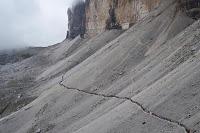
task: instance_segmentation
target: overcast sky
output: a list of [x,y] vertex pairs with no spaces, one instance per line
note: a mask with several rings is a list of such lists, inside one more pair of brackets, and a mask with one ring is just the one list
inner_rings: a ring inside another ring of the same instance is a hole
[[11,48],[25,46],[47,46],[51,44],[54,44],[61,41],[65,38],[67,29],[67,9],[71,4],[71,0],[0,0],[0,49]]

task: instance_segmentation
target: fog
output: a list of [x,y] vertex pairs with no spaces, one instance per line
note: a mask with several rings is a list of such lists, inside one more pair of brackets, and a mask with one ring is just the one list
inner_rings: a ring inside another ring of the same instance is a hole
[[67,8],[72,5],[73,0],[0,0],[0,14],[1,18],[0,23],[0,50],[4,49],[13,48],[17,48],[31,46],[46,46],[54,44],[61,41],[65,39],[67,28]]

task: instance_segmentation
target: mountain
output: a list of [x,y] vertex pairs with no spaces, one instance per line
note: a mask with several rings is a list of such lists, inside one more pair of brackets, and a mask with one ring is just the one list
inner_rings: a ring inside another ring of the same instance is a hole
[[[200,133],[200,93],[199,89],[200,85],[200,27],[199,14],[200,2],[197,0],[127,0],[122,1],[112,0],[85,0],[85,24],[79,26],[84,27],[84,37],[80,36],[83,32],[78,30],[75,37],[69,38],[58,44],[43,49],[35,55],[27,59],[11,64],[4,65],[0,67],[0,85],[1,105],[0,113],[2,117],[0,120],[0,133],[170,133]],[[80,24],[84,19],[80,19]]]
[[42,48],[40,47],[27,47],[29,48],[18,49],[8,50],[4,50],[0,51],[0,65],[6,65],[8,63],[13,63],[18,62],[31,57],[32,56],[37,54],[38,52],[42,50]]

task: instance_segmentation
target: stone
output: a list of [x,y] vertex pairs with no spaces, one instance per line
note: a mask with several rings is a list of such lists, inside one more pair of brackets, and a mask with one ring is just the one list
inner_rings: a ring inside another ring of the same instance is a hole
[[37,128],[36,133],[41,133],[41,129],[38,129]]
[[125,30],[129,29],[130,25],[129,23],[123,23],[122,25],[122,29]]
[[17,98],[20,99],[22,96],[22,94],[18,94]]

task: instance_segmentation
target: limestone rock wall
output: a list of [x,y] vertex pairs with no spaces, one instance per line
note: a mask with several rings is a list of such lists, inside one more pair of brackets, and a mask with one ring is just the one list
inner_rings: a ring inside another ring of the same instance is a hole
[[[85,33],[85,32],[91,36],[95,35],[107,29],[118,28],[127,29],[138,21],[145,17],[146,16],[153,10],[158,7],[160,7],[158,6],[166,0],[85,0],[85,4],[83,1],[80,3],[76,4],[73,9],[68,10],[69,26],[69,28],[68,37],[73,38],[81,34],[81,35]],[[193,18],[197,18],[197,20],[200,16],[200,0],[177,0],[175,1],[180,2],[180,6],[187,14]]]
[[128,24],[132,25],[139,20],[147,15],[150,11],[159,6],[160,0],[86,0],[86,30],[88,34],[93,35],[98,33],[106,29],[107,23],[110,17],[109,12],[112,8],[113,9],[115,13],[116,21],[117,25],[123,27],[127,27]]

